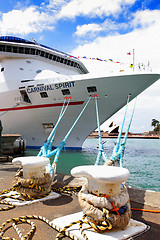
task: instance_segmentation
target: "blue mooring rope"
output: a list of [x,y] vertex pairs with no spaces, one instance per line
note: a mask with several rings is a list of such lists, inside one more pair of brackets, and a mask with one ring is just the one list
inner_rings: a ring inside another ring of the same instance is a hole
[[97,96],[96,93],[94,97],[95,97],[96,112],[97,120],[98,131],[99,139],[99,148],[96,161],[95,164],[95,165],[99,165],[101,157],[103,157],[104,161],[106,162],[108,159],[106,154],[105,153],[103,144],[101,136],[100,125],[99,118],[98,105],[97,100]]

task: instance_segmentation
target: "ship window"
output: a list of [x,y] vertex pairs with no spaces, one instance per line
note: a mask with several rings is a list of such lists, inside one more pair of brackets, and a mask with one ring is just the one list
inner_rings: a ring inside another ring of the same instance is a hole
[[64,59],[64,64],[68,63],[67,62],[67,59]]
[[54,54],[53,59],[55,62],[56,60],[56,56]]
[[91,87],[87,87],[88,93],[97,92],[96,86],[89,86]]
[[53,55],[51,54],[49,54],[49,59],[52,59],[53,57]]
[[19,47],[19,53],[24,53],[24,48],[23,47]]
[[34,55],[35,55],[35,49],[31,48],[31,54]]
[[13,53],[17,53],[17,49],[19,49],[15,46],[13,46]]
[[70,65],[71,62],[72,61],[68,60],[67,65]]
[[43,57],[44,57],[45,53],[44,51],[41,51],[40,55]]
[[47,98],[48,96],[47,92],[40,92],[41,97],[43,98]]
[[40,55],[40,50],[36,50],[36,55]]
[[1,70],[2,73],[4,71],[4,67],[2,67]]
[[5,45],[0,45],[0,51],[5,51]]
[[57,57],[57,60],[55,61],[60,62],[60,57]]
[[21,80],[22,83],[26,82],[35,81],[33,80],[29,80],[25,79],[27,80]]
[[7,52],[11,52],[11,46],[6,46],[6,50]]
[[31,103],[31,102],[28,96],[26,91],[24,90],[22,90],[20,91],[22,99],[24,102]]
[[70,95],[70,90],[68,89],[65,89],[61,90],[63,95]]
[[25,54],[29,54],[29,50],[31,50],[29,48],[25,48]]
[[23,68],[19,68],[21,70],[25,70]]
[[44,123],[42,124],[45,129],[49,129],[54,127],[53,123]]
[[61,58],[60,61],[62,64],[64,59],[62,58]]
[[32,62],[28,60],[25,62],[30,63]]

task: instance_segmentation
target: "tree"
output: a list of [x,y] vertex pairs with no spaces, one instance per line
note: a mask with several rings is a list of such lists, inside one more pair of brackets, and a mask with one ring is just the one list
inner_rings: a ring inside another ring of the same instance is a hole
[[160,131],[160,122],[158,120],[154,119],[152,119],[151,127],[152,125],[154,128],[155,133],[156,132]]

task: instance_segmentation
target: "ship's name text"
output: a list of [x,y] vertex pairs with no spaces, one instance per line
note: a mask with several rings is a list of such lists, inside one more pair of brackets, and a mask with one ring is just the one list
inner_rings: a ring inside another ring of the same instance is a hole
[[70,88],[75,86],[75,81],[71,81],[73,82],[58,83],[54,85],[46,85],[34,87],[28,87],[27,89],[27,93],[31,93],[40,92],[54,90],[56,89],[57,90],[59,89]]

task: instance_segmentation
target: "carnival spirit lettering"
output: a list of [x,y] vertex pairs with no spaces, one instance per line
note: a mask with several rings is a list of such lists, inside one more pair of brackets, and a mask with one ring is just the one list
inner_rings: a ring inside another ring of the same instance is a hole
[[67,88],[74,87],[75,82],[73,80],[72,82],[68,82],[55,84],[55,89]]
[[56,89],[67,88],[73,87],[75,86],[75,82],[73,80],[72,82],[68,82],[55,84],[54,88],[52,85],[46,85],[38,87],[31,87],[27,88],[27,93],[31,93],[40,92],[52,90]]

